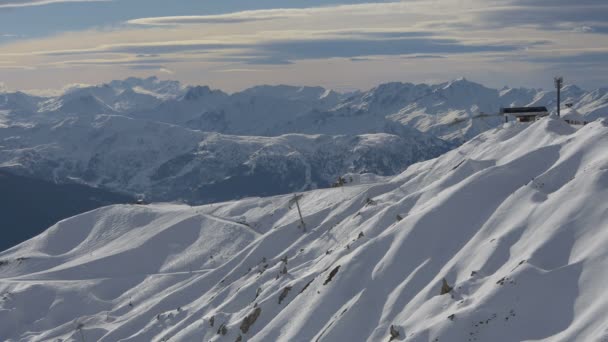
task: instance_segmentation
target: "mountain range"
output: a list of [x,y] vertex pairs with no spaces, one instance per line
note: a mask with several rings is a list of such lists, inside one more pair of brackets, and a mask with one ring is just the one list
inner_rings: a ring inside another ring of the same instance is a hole
[[[165,81],[152,77],[147,79],[130,78],[97,86],[74,88],[60,96],[48,98],[34,96],[19,92],[0,94],[0,168],[18,174],[60,183],[73,182],[145,196],[152,200],[183,200],[193,203],[207,203],[215,200],[284,193],[328,186],[344,173],[374,173],[380,175],[394,175],[413,163],[435,157],[461,144],[479,133],[501,125],[504,119],[497,114],[502,106],[545,105],[554,110],[555,92],[535,89],[516,88],[492,89],[464,79],[434,85],[403,83],[385,83],[370,90],[344,94],[318,87],[259,86],[230,94],[204,86],[183,86],[175,81]],[[607,114],[608,107],[608,88],[589,91],[570,85],[563,88],[563,99],[590,121]]]
[[[26,178],[48,184],[86,186],[93,192],[118,193],[111,198],[144,198],[148,201],[172,201],[201,204],[258,196],[271,196],[328,187],[344,174],[388,176],[398,174],[414,163],[434,158],[456,147],[482,132],[502,125],[504,120],[498,113],[503,106],[544,105],[555,109],[555,92],[535,89],[515,88],[494,89],[463,79],[433,85],[390,82],[366,91],[340,93],[320,87],[259,86],[230,94],[204,86],[184,86],[177,82],[153,78],[130,78],[96,86],[73,87],[58,96],[42,97],[20,92],[0,93],[0,171],[12,175],[27,188]],[[590,121],[608,114],[608,89],[584,90],[572,85],[563,88],[564,103],[572,103],[572,109]],[[28,224],[19,229],[18,242],[44,230],[51,222],[44,221],[35,229]],[[23,217],[22,212],[8,211],[7,221],[15,222]],[[24,213],[38,208],[30,201],[24,201]],[[10,202],[14,195],[4,191],[2,200]],[[59,206],[50,212],[74,214]]]

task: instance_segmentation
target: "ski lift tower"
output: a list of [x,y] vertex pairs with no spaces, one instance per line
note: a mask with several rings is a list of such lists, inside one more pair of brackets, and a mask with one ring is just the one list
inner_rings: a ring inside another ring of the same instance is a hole
[[561,115],[561,89],[563,85],[563,77],[556,77],[554,78],[555,84],[555,86],[557,90],[557,114],[559,118]]
[[302,232],[306,232],[306,225],[303,219],[303,218],[299,203],[299,200],[302,199],[303,195],[294,194],[294,197],[288,202],[289,209],[292,209],[293,204],[295,203],[297,208],[298,214],[300,219],[300,223],[299,227],[304,231]]

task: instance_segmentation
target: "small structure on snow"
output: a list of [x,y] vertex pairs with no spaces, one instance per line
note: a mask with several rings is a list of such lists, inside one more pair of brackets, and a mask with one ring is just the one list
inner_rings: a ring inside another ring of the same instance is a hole
[[146,205],[150,204],[146,201],[144,196],[143,195],[139,195],[141,196],[138,196],[134,203],[134,204],[139,205]]
[[562,116],[562,119],[571,125],[585,125],[589,123],[589,122],[584,119],[586,118],[574,109],[572,108],[568,108]]
[[539,118],[544,117],[550,115],[546,107],[542,106],[543,107],[521,107],[501,108],[501,114],[505,115],[505,119],[508,120],[508,116],[514,116],[518,122],[531,122],[535,121]]

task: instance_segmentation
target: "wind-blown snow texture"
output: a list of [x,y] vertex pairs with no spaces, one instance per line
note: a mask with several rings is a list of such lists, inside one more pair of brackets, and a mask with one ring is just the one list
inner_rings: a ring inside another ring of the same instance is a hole
[[[550,116],[530,125],[510,123],[484,133],[439,158],[413,165],[400,175],[387,179],[360,177],[351,186],[306,192],[300,200],[307,232],[298,226],[297,210],[290,206],[290,196],[255,198],[197,207],[166,205],[106,207],[60,222],[41,235],[0,255],[0,339],[10,341],[88,340],[123,341],[389,341],[392,332],[395,341],[606,341],[608,337],[608,296],[604,295],[608,274],[608,209],[608,123],[599,120],[578,129]],[[443,278],[454,290],[440,296]]]

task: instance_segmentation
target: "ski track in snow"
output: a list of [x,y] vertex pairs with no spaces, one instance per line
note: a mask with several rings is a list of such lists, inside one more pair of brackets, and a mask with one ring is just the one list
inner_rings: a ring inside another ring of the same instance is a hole
[[[400,175],[344,187],[304,192],[300,202],[308,231],[299,230],[297,209],[288,207],[292,195],[246,199],[197,207],[169,204],[107,206],[60,222],[43,234],[0,254],[0,341],[90,341],[389,341],[395,331],[394,341],[608,341],[608,297],[603,293],[608,279],[608,208],[608,123],[599,120],[579,129],[551,116],[530,125],[511,123],[484,133],[439,158],[413,165]],[[453,289],[449,294],[439,295],[443,278]]]

